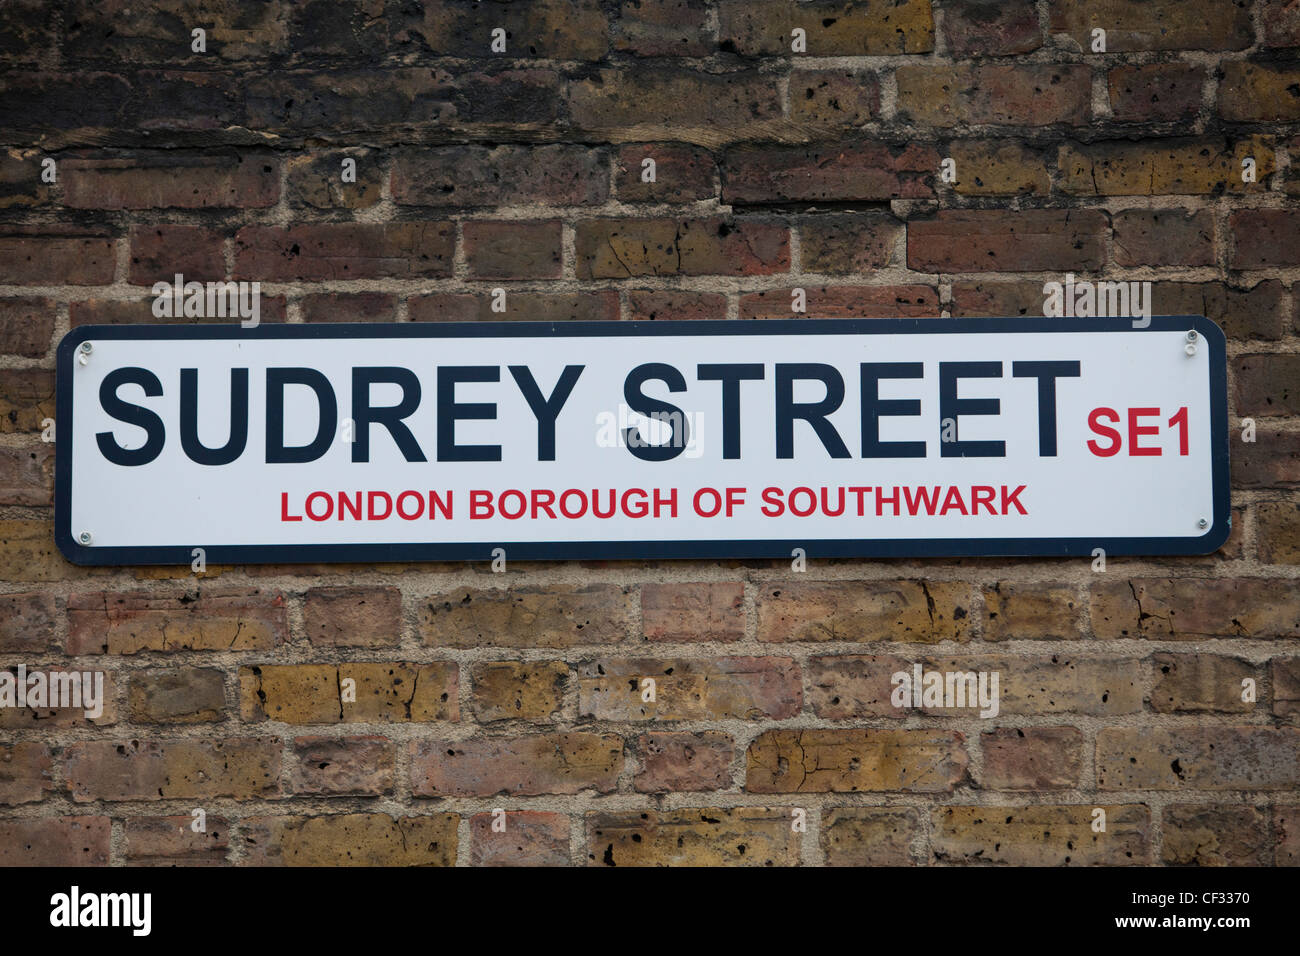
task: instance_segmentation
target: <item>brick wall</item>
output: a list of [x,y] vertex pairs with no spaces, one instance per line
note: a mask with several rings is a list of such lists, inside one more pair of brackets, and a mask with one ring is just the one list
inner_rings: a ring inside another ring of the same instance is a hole
[[[1300,327],[1300,12],[1288,0],[813,0],[540,0],[530,3],[172,0],[9,0],[0,20],[0,667],[102,669],[110,698],[102,716],[0,708],[0,863],[790,864],[895,863],[1295,864],[1300,858]],[[506,318],[558,320],[789,317],[792,288],[806,288],[809,316],[1040,315],[1044,281],[1081,276],[1153,280],[1156,314],[1205,313],[1228,333],[1234,533],[1218,554],[1187,559],[1035,560],[813,561],[799,574],[785,562],[641,562],[462,564],[79,569],[57,555],[51,526],[54,345],[71,326],[153,321],[149,285],[174,276],[260,280],[264,322],[492,320],[491,289],[508,290]],[[889,674],[913,666],[1000,672],[999,716],[892,708]],[[1090,50],[1095,27],[1107,30],[1107,53]],[[340,182],[342,159],[356,160],[356,182]],[[656,701],[641,701],[643,678],[656,678]],[[191,51],[194,27],[206,29],[206,52]],[[1258,426],[1254,444],[1239,440],[1245,417]],[[344,679],[356,681],[357,702],[340,701]],[[806,31],[806,52],[791,52],[793,29]]]

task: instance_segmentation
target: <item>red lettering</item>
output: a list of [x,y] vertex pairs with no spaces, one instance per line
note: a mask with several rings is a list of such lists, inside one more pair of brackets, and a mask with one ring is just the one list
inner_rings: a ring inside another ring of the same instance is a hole
[[939,512],[940,516],[946,515],[948,511],[955,507],[963,515],[969,514],[957,486],[950,486],[942,507]]
[[544,511],[550,519],[555,519],[556,515],[552,508],[555,498],[554,492],[546,489],[534,489],[532,495],[532,508],[531,517],[535,520],[538,516],[539,510]]
[[[373,491],[368,493],[367,498],[367,516],[368,520],[383,520],[389,517],[392,512],[392,502],[391,498],[387,493]],[[377,514],[375,508],[375,502],[377,498],[382,499],[386,508],[382,514]]]
[[1092,453],[1100,457],[1110,457],[1118,453],[1121,447],[1122,440],[1118,431],[1106,425],[1101,424],[1099,420],[1104,417],[1116,423],[1120,422],[1120,417],[1115,410],[1107,407],[1100,407],[1095,409],[1089,414],[1088,423],[1091,430],[1103,438],[1107,439],[1112,443],[1107,447],[1103,447],[1091,439],[1087,442],[1087,446]]
[[972,494],[972,515],[978,515],[980,504],[986,505],[990,514],[998,514],[994,502],[997,491],[991,486],[973,486],[971,490]]
[[[424,497],[411,489],[400,493],[397,498],[396,503],[396,509],[399,516],[405,520],[414,520],[418,518],[423,514],[424,506]],[[409,515],[403,511],[403,501],[409,497],[414,498],[417,506],[415,512]]]
[[[508,489],[499,495],[497,506],[501,515],[511,521],[522,517],[528,509],[527,499],[521,491],[513,489]],[[507,499],[512,497],[518,500],[518,508],[512,512],[507,509]]]
[[286,492],[282,492],[281,496],[282,500],[282,508],[281,521],[301,521],[303,516],[292,516],[288,514],[287,507],[287,500],[288,496]]
[[1189,452],[1188,419],[1188,409],[1185,405],[1172,417],[1168,421],[1169,426],[1178,426],[1180,431],[1179,448],[1179,456],[1187,456]]
[[1158,433],[1158,425],[1142,426],[1138,425],[1139,419],[1144,418],[1158,416],[1160,412],[1159,408],[1142,407],[1144,408],[1129,408],[1128,413],[1128,437],[1130,449],[1129,456],[1161,456],[1162,450],[1158,447],[1139,445],[1139,437]]
[[[703,517],[713,517],[721,511],[722,505],[722,498],[720,493],[715,489],[706,487],[698,490],[695,495],[693,501],[693,506],[696,513]],[[712,497],[714,503],[712,509],[707,512],[702,504],[702,498],[706,493]]]
[[1026,485],[1020,485],[1009,495],[1008,495],[1006,486],[1001,486],[1001,508],[1004,515],[1008,513],[1008,506],[1013,504],[1022,515],[1027,515],[1027,512],[1018,500],[1018,496],[1025,490]]
[[910,487],[903,487],[904,496],[909,515],[915,516],[918,512],[918,505],[924,505],[926,515],[933,515],[939,502],[939,487],[935,485],[931,491],[923,486],[917,488],[917,496],[914,501]]
[[[315,521],[322,521],[328,519],[333,512],[333,499],[326,493],[319,490],[308,495],[306,502],[306,513],[309,518]],[[318,516],[313,510],[312,503],[318,498],[324,500],[326,508],[324,514]]]
[[477,489],[470,491],[470,516],[471,520],[492,518],[494,512],[491,491]]
[[[817,499],[811,488],[805,487],[797,487],[791,491],[788,497],[789,507],[792,514],[799,517],[806,517],[816,510]],[[802,493],[807,496],[809,503],[806,510],[801,510],[796,504],[796,497]]]
[[735,508],[743,504],[744,500],[745,488],[734,488],[730,487],[726,489],[726,512],[729,517],[733,515]]
[[668,516],[673,518],[677,517],[677,490],[672,488],[666,498],[661,498],[660,489],[656,488],[653,494],[654,513],[656,517],[661,517],[661,507],[667,506],[668,510]]
[[429,517],[431,520],[435,518],[435,508],[443,513],[443,517],[449,520],[452,519],[452,514],[453,492],[448,490],[445,504],[437,492],[431,490],[429,493]]

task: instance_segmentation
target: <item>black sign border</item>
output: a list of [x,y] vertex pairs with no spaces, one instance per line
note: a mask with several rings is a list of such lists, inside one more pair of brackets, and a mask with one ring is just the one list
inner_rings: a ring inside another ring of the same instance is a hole
[[1109,555],[1169,556],[1211,554],[1225,542],[1231,530],[1225,334],[1205,316],[1158,316],[1145,328],[1134,328],[1130,318],[1056,318],[1033,316],[1016,318],[931,318],[630,321],[563,322],[265,324],[252,328],[229,325],[151,325],[83,326],[72,329],[59,344],[56,357],[57,382],[56,427],[62,434],[73,435],[72,376],[77,349],[83,341],[148,339],[175,340],[381,338],[644,336],[648,335],[911,334],[1041,332],[1124,332],[1132,334],[1196,330],[1209,348],[1213,515],[1209,530],[1196,537],[1146,537],[946,539],[778,539],[718,541],[637,541],[356,544],[330,545],[209,545],[105,547],[84,546],[74,539],[70,526],[72,454],[56,441],[55,541],[62,554],[75,565],[92,566],[191,564],[193,547],[204,547],[206,561],[215,564],[491,561],[493,549],[503,548],[509,560],[617,560],[790,558],[793,548],[803,548],[808,558],[1088,557],[1099,547]]

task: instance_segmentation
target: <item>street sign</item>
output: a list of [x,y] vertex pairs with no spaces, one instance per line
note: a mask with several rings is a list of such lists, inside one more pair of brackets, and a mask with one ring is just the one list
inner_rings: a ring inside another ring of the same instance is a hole
[[56,537],[63,554],[80,564],[190,563],[200,548],[207,562],[490,560],[503,549],[506,559],[790,557],[864,557],[1209,553],[1230,533],[1224,334],[1203,317],[1157,317],[1145,328],[1110,318],[902,319],[658,322],[81,327],[66,335],[58,350]]

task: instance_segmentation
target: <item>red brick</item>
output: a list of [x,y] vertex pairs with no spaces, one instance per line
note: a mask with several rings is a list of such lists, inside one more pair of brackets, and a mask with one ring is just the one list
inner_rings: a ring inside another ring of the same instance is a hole
[[963,641],[968,639],[970,590],[966,584],[934,581],[831,581],[821,582],[768,584],[756,593],[757,639],[764,642],[825,641],[935,643],[946,640]]
[[1098,210],[1023,210],[1016,212],[997,210],[941,210],[934,219],[908,222],[908,266],[924,272],[1004,271],[1084,272],[1097,269],[1105,263],[1104,238],[1108,223],[1106,215]]
[[53,419],[55,414],[54,377],[53,372],[45,369],[24,369],[9,368],[0,370],[0,434],[26,433],[38,433],[44,430],[46,419]]
[[[42,170],[41,161],[44,157],[36,150],[10,149],[0,151],[0,208],[28,208],[43,205],[49,201],[50,186],[41,180]],[[0,43],[4,42],[0,35]]]
[[683,131],[698,130],[710,144],[752,138],[755,125],[783,120],[780,86],[777,75],[748,70],[723,73],[710,73],[688,67],[637,64],[631,67],[599,70],[568,83],[565,98],[570,118],[577,130],[597,136],[636,127],[639,138],[682,138]]
[[[1058,147],[1059,189],[1065,194],[1079,196],[1195,195],[1216,197],[1225,194],[1241,194],[1268,188],[1276,168],[1276,157],[1269,139],[1256,135],[1229,140],[1219,137],[1160,139],[1139,141],[1103,140],[1082,144],[1067,142]],[[1242,161],[1249,157],[1256,161],[1257,183],[1243,183],[1242,178]]]
[[[43,733],[58,729],[112,726],[117,722],[118,674],[75,666],[28,666],[28,672],[39,671],[46,675],[51,686],[56,679],[66,689],[66,693],[79,695],[72,698],[73,707],[56,706],[52,697],[46,697],[45,706],[33,706],[29,698],[24,707],[0,707],[0,729],[37,730]],[[92,717],[88,716],[89,702],[81,693],[87,678],[103,685],[98,692],[100,715]],[[19,670],[15,664],[6,669],[15,676]]]
[[1269,790],[1294,791],[1300,784],[1300,730],[1287,728],[1202,726],[1171,729],[1103,728],[1097,735],[1096,767],[1099,790]]
[[1300,486],[1300,432],[1260,426],[1256,428],[1255,442],[1242,442],[1240,428],[1232,437],[1230,444],[1230,469],[1234,488],[1269,488],[1290,489]]
[[1255,639],[1300,638],[1300,593],[1285,579],[1249,578],[1228,579],[1194,578],[1124,578],[1107,574],[1107,580],[1091,585],[1091,619],[1094,636],[1105,639],[1195,640],[1218,637]]
[[[701,148],[684,144],[662,143],[625,144],[619,150],[615,172],[615,184],[619,200],[626,202],[684,203],[709,199],[717,195],[716,181],[717,177],[716,163],[711,153]],[[655,178],[653,182],[643,181],[643,163],[646,158],[654,159]]]
[[1073,789],[1079,786],[1081,777],[1083,736],[1078,729],[1071,727],[1049,727],[1045,728],[1002,728],[981,734],[981,746],[984,757],[983,771],[980,776],[982,787],[995,790],[1032,791],[1058,789]]
[[0,519],[0,580],[14,582],[63,580],[71,576],[83,578],[90,572],[83,568],[76,568],[64,559],[55,547],[53,520]]
[[453,866],[456,859],[459,817],[454,813],[396,817],[383,813],[351,813],[314,816],[283,816],[247,817],[240,821],[240,836],[244,846],[243,865],[256,866],[338,867],[343,866]]
[[1293,866],[1300,865],[1300,807],[1288,805],[1274,807],[1275,818],[1276,846],[1274,864],[1280,866]]
[[223,246],[224,240],[222,234],[216,230],[198,226],[178,225],[133,226],[130,236],[131,261],[128,281],[138,285],[151,285],[161,280],[172,285],[176,274],[183,275],[186,282],[197,281],[203,282],[224,279],[226,273]]
[[[803,708],[799,666],[789,657],[730,657],[714,659],[624,659],[600,658],[582,663],[578,669],[579,716],[604,721],[645,721],[753,719],[783,719],[795,716]],[[655,701],[642,699],[645,679],[655,680]]]
[[30,742],[20,742],[6,745],[0,744],[0,804],[11,806],[42,801],[52,788],[52,762],[50,750],[44,745]]
[[0,447],[0,505],[47,506],[53,503],[54,446],[48,444],[34,447]]
[[116,240],[101,230],[87,227],[61,226],[7,226],[0,238],[0,284],[15,285],[100,285],[110,283],[114,277]]
[[1265,269],[1300,265],[1300,210],[1282,209],[1250,209],[1233,212],[1229,219],[1232,241],[1229,265],[1235,269]]
[[[207,31],[207,50],[200,54],[191,49],[190,20],[185,0],[149,0],[131,5],[131,17],[123,17],[125,3],[73,0],[68,6],[64,53],[70,59],[124,61],[128,63],[179,65],[185,62],[201,62],[208,56],[229,63],[262,59],[284,50],[288,12],[279,0],[250,7],[228,0],[208,4],[200,21]],[[112,37],[111,52],[105,41]]]
[[401,592],[395,587],[353,587],[312,588],[305,593],[303,612],[304,628],[307,638],[313,645],[323,647],[385,647],[398,645],[401,637]]
[[1291,353],[1240,354],[1232,364],[1236,384],[1235,411],[1238,417],[1274,417],[1300,414],[1300,355]]
[[586,828],[589,866],[635,867],[640,866],[793,866],[798,863],[801,835],[791,828],[792,810],[757,807],[709,808],[696,809],[629,811],[595,811],[587,813]]
[[1273,841],[1267,813],[1251,806],[1213,806],[1180,804],[1166,807],[1162,813],[1162,861],[1170,866],[1271,866],[1273,861]]
[[485,291],[478,295],[455,293],[436,293],[408,298],[408,313],[411,321],[509,321],[513,320],[549,322],[574,321],[615,321],[619,319],[619,298],[616,290],[601,290],[567,293],[518,292],[510,290],[505,295],[505,312],[493,311],[494,296]]
[[1266,279],[1248,287],[1237,288],[1220,282],[1189,283],[1159,282],[1153,285],[1154,314],[1165,315],[1201,314],[1217,323],[1229,338],[1247,340],[1252,339],[1277,340],[1282,337],[1288,324],[1284,287],[1278,279]]
[[247,799],[279,796],[281,741],[273,738],[234,738],[214,740],[202,739],[97,741],[72,743],[64,748],[63,777],[74,802],[218,798]]
[[203,828],[200,832],[193,829],[198,819],[190,814],[172,816],[131,817],[124,821],[124,835],[123,852],[126,864],[132,866],[218,866],[226,863],[229,850],[229,822],[224,818],[208,814],[203,817]]
[[937,292],[933,287],[919,285],[899,286],[856,286],[804,286],[805,313],[797,313],[792,310],[794,299],[793,289],[779,289],[741,295],[740,318],[789,318],[930,317],[939,316],[941,309]]
[[638,738],[637,745],[642,765],[634,779],[634,787],[640,792],[702,791],[728,789],[731,785],[731,766],[735,753],[735,741],[729,734],[719,731],[706,731],[698,733],[665,733],[645,734]]
[[623,0],[620,6],[620,18],[613,23],[615,49],[641,56],[706,56],[715,51],[716,43],[710,25],[710,4],[705,0]]
[[43,357],[50,350],[53,336],[56,306],[53,300],[46,298],[23,297],[0,299],[0,354],[36,358]]
[[1205,70],[1202,66],[1184,63],[1155,63],[1139,65],[1120,65],[1108,72],[1109,99],[1113,118],[1117,121],[1141,123],[1173,122],[1193,119],[1201,109]]
[[275,205],[279,195],[279,159],[254,154],[228,155],[174,153],[166,151],[161,153],[136,153],[117,158],[70,158],[58,163],[59,177],[62,184],[64,205],[74,208],[124,210],[159,208],[201,209],[210,208],[263,208]]
[[560,277],[562,265],[561,233],[562,227],[560,221],[504,221],[498,222],[476,221],[465,223],[463,227],[465,254],[470,277],[478,279],[552,279]]
[[1042,289],[1043,283],[1028,281],[1005,281],[992,279],[988,280],[952,282],[951,293],[950,314],[955,317],[993,317],[1038,316],[1043,314],[1045,295]]
[[[150,297],[141,299],[91,299],[70,303],[70,322],[72,329],[84,325],[162,324],[230,323],[231,317],[214,316],[194,317],[179,316],[163,317],[153,315],[154,298]],[[281,295],[272,296],[264,293],[260,296],[259,323],[282,322],[286,321],[286,298]]]
[[961,64],[936,66],[900,66],[896,71],[899,120],[944,128],[962,125],[994,125],[1039,126],[1058,124],[1080,126],[1088,124],[1091,92],[1091,69],[1083,64]]
[[1260,0],[1261,19],[1264,27],[1264,46],[1273,48],[1300,47],[1300,8],[1293,4],[1291,0]]
[[449,222],[401,222],[383,223],[323,223],[292,226],[246,226],[235,235],[235,278],[268,281],[431,277],[451,276],[455,230]]
[[809,729],[811,730],[766,730],[751,743],[747,753],[746,791],[752,793],[878,792],[882,791],[949,792],[966,778],[968,761],[962,733],[944,730]]
[[641,586],[642,627],[646,640],[665,642],[730,642],[742,639],[744,633],[743,584],[738,583],[646,583]]
[[290,780],[290,791],[296,795],[341,796],[377,796],[392,792],[394,779],[394,748],[392,742],[382,736],[357,736],[342,738],[308,736],[295,738],[293,742],[295,761]]
[[[362,209],[372,207],[381,201],[383,184],[388,175],[382,152],[365,149],[348,149],[322,152],[293,157],[288,160],[287,197],[291,206],[317,209]],[[352,159],[355,165],[355,182],[343,182],[344,159]]]
[[1269,501],[1259,503],[1256,508],[1257,540],[1260,561],[1265,564],[1292,565],[1300,564],[1300,503],[1293,501]]
[[1222,75],[1218,88],[1218,112],[1223,119],[1233,122],[1272,122],[1293,123],[1300,119],[1300,99],[1294,92],[1295,85],[1300,82],[1300,70],[1292,60],[1276,63],[1256,63],[1238,60],[1224,62],[1221,66]]
[[[249,128],[310,138],[329,128],[392,133],[394,139],[405,140],[413,127],[446,129],[450,125],[500,136],[501,124],[516,124],[522,115],[538,129],[557,122],[560,108],[559,73],[553,68],[475,70],[459,67],[386,67],[372,62],[363,69],[278,69],[252,75],[243,86],[240,117]],[[189,115],[176,108],[165,110],[169,124],[193,122]]]
[[[369,661],[347,661],[336,664],[263,664],[239,669],[241,719],[247,723],[272,720],[290,724],[397,723],[459,720],[459,675],[457,663],[436,661],[421,663]],[[352,681],[355,699],[347,691],[346,681]]]
[[948,0],[943,7],[943,31],[949,54],[955,57],[1005,56],[1030,52],[1042,46],[1042,38],[1035,4],[1030,0]]
[[638,276],[673,275],[722,275],[733,276],[766,275],[790,270],[789,228],[784,225],[738,219],[706,218],[702,219],[607,219],[580,221],[575,228],[577,274],[579,279],[613,279]]
[[1019,583],[1004,581],[984,589],[986,616],[983,637],[988,641],[1039,639],[1052,640],[1073,640],[1079,637],[1080,604],[1075,586],[1052,583]]
[[43,652],[53,647],[55,640],[55,618],[56,612],[54,596],[47,592],[28,592],[0,595],[0,652],[30,654]]
[[930,0],[895,0],[888,9],[880,10],[863,0],[819,0],[793,5],[777,0],[722,0],[718,9],[720,35],[730,43],[732,51],[745,56],[771,55],[788,56],[791,51],[791,32],[796,27],[806,31],[807,53],[814,56],[847,56],[922,53],[934,50],[934,27]]
[[789,84],[790,120],[805,128],[824,128],[830,130],[858,131],[865,124],[880,116],[880,97],[879,80],[875,74],[861,69],[821,69],[817,70],[791,70]]
[[939,156],[933,147],[920,144],[892,145],[873,142],[848,142],[839,144],[802,147],[746,147],[728,151],[722,162],[722,201],[730,203],[779,203],[825,201],[875,201],[899,198],[932,198]]
[[801,247],[801,263],[803,272],[817,274],[845,274],[866,272],[888,266],[893,259],[894,250],[905,233],[905,225],[891,216],[867,215],[813,216],[800,222],[798,228]]
[[1253,43],[1251,5],[1241,0],[1212,4],[1207,6],[1188,4],[1180,0],[1103,0],[1099,2],[1079,3],[1072,0],[1052,0],[1050,31],[1067,34],[1083,52],[1091,50],[1091,31],[1096,28],[1106,29],[1106,53],[1185,49],[1200,50],[1241,50]]
[[287,616],[282,595],[255,589],[239,589],[174,596],[142,592],[110,593],[75,593],[68,598],[69,633],[67,651],[71,654],[134,654],[144,651],[269,650],[287,640]]
[[0,820],[0,867],[27,866],[60,866],[64,867],[107,866],[109,862],[112,820],[103,816],[66,816]]
[[[471,865],[489,867],[567,866],[569,862],[570,825],[568,817],[561,813],[522,810],[505,812],[504,816],[488,813],[474,814],[470,819],[471,841]],[[494,831],[492,823],[499,819],[504,820],[505,830]]]
[[1278,657],[1270,661],[1270,669],[1273,698],[1272,712],[1285,722],[1294,723],[1300,721],[1300,657]]
[[216,668],[181,668],[167,671],[132,671],[129,697],[132,720],[138,723],[202,723],[222,720],[226,715],[224,671]]
[[571,732],[522,737],[485,737],[460,740],[421,739],[410,744],[411,787],[414,796],[531,796],[547,794],[576,794],[589,789],[602,793],[613,792],[623,765],[623,742],[617,735]]
[[557,144],[534,146],[507,145],[494,147],[472,145],[436,147],[403,153],[395,160],[392,173],[392,196],[399,205],[464,207],[543,204],[568,206],[604,203],[609,193],[608,157],[601,151],[579,146]]
[[490,29],[500,27],[507,32],[506,56],[566,60],[601,60],[608,50],[609,23],[599,0],[534,0],[528,4],[494,7],[489,14],[476,4],[422,4],[414,8],[414,16],[408,15],[404,28],[396,31],[395,43],[436,55],[457,57],[502,55],[491,52]]
[[360,293],[317,293],[304,296],[300,304],[303,321],[309,323],[334,322],[392,322],[396,320],[397,298],[394,294],[381,292],[364,292]]
[[920,835],[920,813],[915,807],[834,807],[823,814],[821,833],[822,846],[827,866],[907,866],[913,863],[911,845]]
[[[1065,806],[1039,805],[1024,807],[992,806],[953,806],[931,809],[931,851],[936,864],[1000,864],[1017,866],[1108,865],[1150,865],[1152,852],[1150,810],[1145,806],[1100,806],[1086,804]],[[1095,808],[1106,812],[1106,829],[1102,833],[1093,830]]]
[[1202,266],[1215,265],[1213,213],[1209,210],[1162,209],[1158,210],[1127,209],[1114,213],[1113,221],[1116,264],[1124,266],[1170,266],[1175,265]]
[[614,585],[594,584],[580,587],[554,586],[549,588],[463,589],[430,598],[420,610],[419,629],[424,645],[456,647],[497,646],[528,647],[561,647],[615,643],[626,639],[630,625],[633,596],[628,589]]
[[1205,654],[1157,654],[1152,657],[1153,681],[1150,696],[1151,709],[1160,713],[1252,713],[1257,704],[1242,701],[1244,679],[1256,680],[1255,665],[1243,660]]
[[569,679],[569,665],[561,661],[488,661],[474,664],[472,671],[474,712],[480,723],[502,720],[548,721],[555,718],[564,705],[565,689]]
[[628,295],[628,319],[644,321],[681,319],[702,320],[717,320],[726,318],[727,308],[727,297],[721,293],[674,290],[629,290]]

